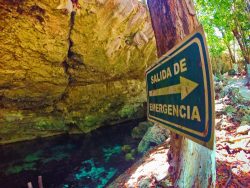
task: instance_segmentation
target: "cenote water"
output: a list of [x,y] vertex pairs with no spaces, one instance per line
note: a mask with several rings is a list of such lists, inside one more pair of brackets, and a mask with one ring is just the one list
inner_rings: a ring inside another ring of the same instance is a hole
[[[86,135],[65,135],[12,144],[0,146],[0,187],[7,188],[27,188],[27,182],[31,181],[34,188],[38,187],[37,184],[37,178],[40,174],[43,178],[43,183],[45,188],[52,188],[56,187],[63,188],[99,188],[104,187],[122,173],[135,162],[132,158],[136,159],[139,157],[137,153],[132,156],[127,154],[128,152],[135,153],[133,149],[137,147],[139,140],[136,140],[131,137],[131,129],[139,123],[137,122],[131,122],[115,126],[101,128]],[[125,153],[124,148],[127,148]]]

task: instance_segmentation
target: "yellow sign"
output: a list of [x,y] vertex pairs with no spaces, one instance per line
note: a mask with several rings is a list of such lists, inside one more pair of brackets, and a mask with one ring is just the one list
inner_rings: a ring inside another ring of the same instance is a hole
[[149,91],[149,95],[150,97],[157,96],[165,95],[176,94],[181,94],[181,100],[182,100],[192,92],[198,85],[197,83],[185,78],[180,76],[180,84],[175,85],[171,86],[165,87],[162,88]]

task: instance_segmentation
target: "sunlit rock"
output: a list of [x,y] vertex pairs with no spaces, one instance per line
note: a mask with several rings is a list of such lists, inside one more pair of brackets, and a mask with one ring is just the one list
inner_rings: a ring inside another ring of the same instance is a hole
[[[35,1],[28,0],[24,1],[2,1],[0,12],[0,38],[1,42],[0,61],[0,103],[1,107],[0,120],[0,142],[9,142],[56,134],[68,131],[75,127],[84,132],[88,132],[100,126],[105,122],[117,122],[123,119],[135,118],[145,116],[142,103],[145,102],[145,90],[144,73],[146,68],[155,61],[156,57],[155,41],[146,7],[136,0],[101,0],[75,1],[63,0],[53,1],[45,0]],[[50,132],[53,127],[54,133]]]

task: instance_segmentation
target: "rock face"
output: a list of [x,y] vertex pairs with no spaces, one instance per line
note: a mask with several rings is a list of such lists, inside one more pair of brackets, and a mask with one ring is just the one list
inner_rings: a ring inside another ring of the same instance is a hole
[[55,1],[43,0],[36,1],[28,0],[0,0],[0,107],[0,143],[4,143],[61,133],[66,131],[79,130],[87,132],[96,128],[108,122],[116,122],[123,119],[138,117],[143,115],[142,104],[145,100],[145,93],[144,72],[146,67],[154,62],[156,58],[155,40],[146,8],[136,0],[90,0],[80,1],[60,0]]
[[149,128],[148,129],[146,133],[143,137],[138,146],[138,150],[140,153],[144,153],[156,146],[161,144],[166,141],[169,137],[169,131],[165,128],[158,124],[153,124],[155,125]]

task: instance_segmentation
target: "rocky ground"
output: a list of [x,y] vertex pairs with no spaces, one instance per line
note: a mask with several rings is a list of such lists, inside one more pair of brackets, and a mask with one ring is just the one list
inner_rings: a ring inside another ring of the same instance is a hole
[[217,173],[217,187],[250,187],[250,87],[249,82],[246,78],[238,77],[232,78],[225,78],[225,82],[217,81],[216,84],[216,150]]
[[[228,187],[232,188],[237,187],[243,188],[246,187],[250,187],[250,82],[248,78],[235,76],[235,77],[224,76],[220,78],[215,77],[215,86],[216,98],[215,102],[216,118],[216,169],[217,173],[216,182],[216,187],[220,188],[223,187]],[[167,155],[169,144],[169,138],[166,141],[149,151],[145,156],[114,182],[109,187],[168,187],[170,184],[167,178],[167,174],[169,165],[167,162]],[[161,134],[163,132],[157,132],[157,134]]]

